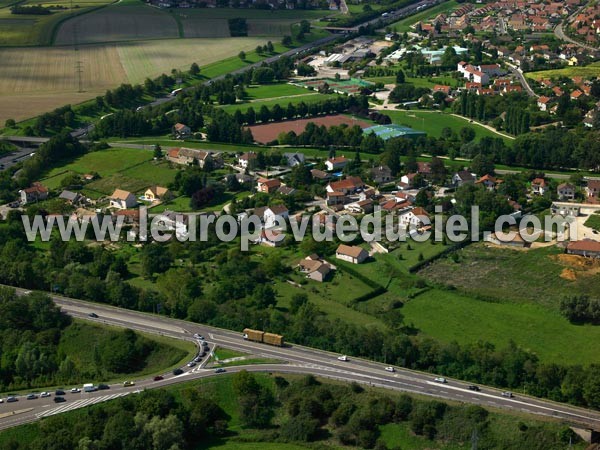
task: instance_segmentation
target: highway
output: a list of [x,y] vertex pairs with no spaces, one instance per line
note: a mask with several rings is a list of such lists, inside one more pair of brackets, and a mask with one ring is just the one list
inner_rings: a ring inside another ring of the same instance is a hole
[[[351,357],[346,362],[337,360],[337,354],[292,344],[282,348],[243,340],[240,332],[230,331],[195,323],[78,300],[53,296],[55,303],[65,312],[74,317],[195,342],[194,333],[203,335],[211,348],[218,346],[282,362],[277,364],[239,366],[226,368],[229,373],[243,370],[267,372],[312,374],[333,379],[359,383],[458,402],[476,404],[484,407],[502,409],[548,417],[575,425],[600,430],[600,412],[588,410],[515,393],[513,398],[503,397],[498,389],[480,386],[480,391],[468,390],[469,383],[451,379],[445,384],[434,382],[435,375],[396,367],[394,373],[386,372],[384,364]],[[135,386],[111,385],[110,390],[79,394],[66,393],[67,403],[55,404],[52,398],[26,400],[23,396],[17,402],[0,404],[0,429],[6,428],[37,420],[42,417],[62,412],[139,391],[210,376],[224,376],[202,366],[191,368],[184,367],[185,373],[178,376],[166,373],[163,380],[155,382],[151,379],[135,380]],[[97,384],[102,380],[86,380]],[[99,317],[91,318],[89,313],[94,313]],[[21,294],[27,291],[16,289]]]

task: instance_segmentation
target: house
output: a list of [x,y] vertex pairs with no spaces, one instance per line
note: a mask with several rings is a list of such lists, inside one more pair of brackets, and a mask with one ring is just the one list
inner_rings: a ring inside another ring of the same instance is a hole
[[254,179],[251,175],[247,175],[243,173],[235,172],[237,173],[226,175],[228,176],[224,177],[224,181],[227,182],[231,178],[229,177],[234,177],[236,179],[238,183],[242,184],[249,183],[253,183]]
[[486,174],[486,175],[482,177],[477,181],[476,180],[476,184],[480,184],[487,188],[489,190],[495,190],[498,184],[502,183],[504,181],[500,179],[498,179],[488,174]]
[[371,178],[376,184],[386,183],[392,181],[392,176],[391,169],[384,165],[377,166],[379,167],[372,168],[370,172]]
[[283,195],[291,195],[295,193],[296,191],[295,189],[289,186],[283,185],[282,185],[277,189],[277,193],[279,193]]
[[599,197],[600,191],[600,180],[588,180],[588,181],[587,185],[585,189],[587,196],[587,197],[591,197],[595,198]]
[[279,232],[275,230],[271,230],[267,231],[263,229],[259,237],[253,243],[257,244],[270,247],[278,247],[284,244],[284,234]]
[[544,195],[547,190],[548,186],[544,179],[542,178],[536,178],[531,182],[531,186],[532,194],[535,195]]
[[355,202],[345,205],[345,209],[352,213],[359,214],[369,214],[373,212],[374,206],[372,198],[359,201]]
[[576,190],[575,186],[569,183],[562,183],[558,185],[557,190],[557,195],[560,201],[561,200],[574,200],[575,196]]
[[452,177],[452,183],[454,187],[459,187],[465,184],[471,184],[475,183],[476,179],[476,175],[466,170],[462,170],[455,173]]
[[303,259],[299,262],[298,267],[301,273],[306,274],[306,277],[315,281],[322,282],[324,281],[334,268],[332,265],[327,262],[322,260],[316,255],[310,255]]
[[412,188],[415,184],[415,180],[418,175],[417,173],[409,173],[407,174],[402,176],[400,180],[400,182],[408,188]]
[[351,194],[356,192],[360,188],[364,187],[364,183],[360,177],[350,176],[343,180],[338,181],[329,183],[326,188],[327,192],[341,192],[345,194]]
[[144,195],[146,199],[153,202],[158,201],[166,201],[173,197],[168,188],[163,187],[159,186],[152,186],[145,191]]
[[289,212],[287,208],[283,205],[275,205],[270,207],[262,207],[254,209],[254,214],[259,217],[260,217],[264,224],[265,228],[270,228],[276,226],[278,221],[280,222],[286,220],[289,216]]
[[331,174],[328,173],[317,169],[312,169],[311,172],[313,179],[320,181],[327,181],[331,178]]
[[584,95],[582,91],[578,89],[577,89],[570,93],[570,99],[574,101],[579,99]]
[[409,210],[399,214],[399,222],[401,226],[407,227],[411,227],[417,229],[430,224],[429,218],[429,214],[421,207],[416,207]]
[[345,204],[347,200],[346,196],[347,195],[342,192],[336,191],[332,191],[334,192],[327,192],[327,198],[326,200],[327,206],[343,205]]
[[123,209],[117,211],[112,214],[113,219],[118,219],[118,217],[123,217],[123,223],[128,224],[139,224],[140,220],[140,209]]
[[119,209],[126,209],[134,207],[138,203],[135,195],[130,192],[120,189],[116,189],[110,198],[110,206]]
[[328,171],[340,170],[344,169],[348,162],[348,160],[343,156],[339,157],[329,158],[325,163],[326,166]]
[[180,123],[176,123],[173,127],[173,134],[176,139],[184,139],[189,137],[192,135],[190,127],[184,124]]
[[175,231],[177,237],[182,238],[186,237],[188,233],[188,216],[184,214],[171,211],[164,211],[164,212],[153,217],[153,221],[154,219],[158,225],[169,231]]
[[40,184],[39,182],[34,182],[31,187],[24,189],[19,191],[21,199],[21,202],[23,205],[29,203],[44,200],[48,198],[48,189]]
[[428,178],[431,174],[432,172],[430,163],[424,162],[418,162],[417,165],[417,173],[422,175],[424,178]]
[[249,168],[253,168],[257,157],[257,154],[254,152],[249,152],[242,154],[238,159],[238,166],[244,169]]
[[304,165],[305,159],[305,158],[304,154],[300,153],[284,153],[283,156],[286,160],[289,167],[294,167],[300,165]]
[[577,241],[572,241],[567,244],[566,251],[567,254],[577,255],[587,257],[596,258],[600,258],[600,242],[587,239]]
[[355,264],[359,264],[365,261],[369,256],[366,250],[360,247],[356,246],[350,246],[342,244],[336,249],[336,258],[345,261]]
[[166,157],[167,160],[173,163],[183,165],[192,165],[196,164],[201,168],[206,168],[209,164],[216,168],[223,166],[222,165],[222,161],[220,157],[214,157],[212,152],[186,148],[173,148],[168,151]]
[[540,96],[538,99],[537,104],[538,108],[542,111],[548,111],[549,103],[550,105],[551,100],[549,97],[545,96]]
[[485,74],[489,77],[491,77],[500,76],[504,74],[504,72],[502,68],[499,64],[491,64],[487,65],[481,65],[477,66],[477,70]]
[[278,179],[268,179],[260,177],[257,182],[257,191],[268,194],[273,193],[279,189],[281,185],[281,181]]
[[64,200],[71,205],[75,205],[80,203],[83,201],[84,197],[79,193],[66,190],[63,190],[59,196],[59,198]]

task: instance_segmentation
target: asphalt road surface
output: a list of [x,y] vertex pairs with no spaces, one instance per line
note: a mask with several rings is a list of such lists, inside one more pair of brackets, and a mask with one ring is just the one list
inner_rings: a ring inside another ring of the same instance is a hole
[[[65,312],[75,317],[106,324],[131,328],[140,331],[193,341],[195,333],[203,335],[211,347],[217,346],[251,354],[264,358],[281,361],[277,364],[249,365],[227,368],[227,373],[242,370],[266,372],[313,374],[319,376],[434,397],[440,399],[473,404],[554,418],[572,424],[600,430],[600,412],[588,410],[515,393],[513,398],[503,397],[498,389],[480,386],[480,391],[468,390],[469,383],[451,379],[445,384],[434,382],[435,375],[396,367],[394,373],[386,372],[384,364],[350,357],[348,361],[339,361],[336,354],[292,344],[282,348],[244,340],[240,332],[229,331],[200,324],[88,302],[53,296],[53,300]],[[65,394],[66,403],[55,404],[52,397],[27,400],[23,396],[15,403],[6,403],[7,394],[2,395],[5,403],[0,404],[0,429],[6,428],[37,420],[43,417],[144,390],[211,376],[223,376],[210,369],[198,366],[193,368],[184,367],[184,374],[177,376],[165,373],[164,380],[155,382],[151,379],[134,380],[135,386],[111,385],[109,390],[90,393]],[[91,318],[89,313],[94,313],[99,317]],[[101,380],[88,380],[96,384]],[[20,294],[27,291],[16,289]]]

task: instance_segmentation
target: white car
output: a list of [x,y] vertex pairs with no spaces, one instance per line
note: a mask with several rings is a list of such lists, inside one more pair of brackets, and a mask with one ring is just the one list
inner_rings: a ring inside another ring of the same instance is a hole
[[394,367],[390,366],[389,366],[385,368],[386,371],[394,373],[392,372],[396,372],[395,371]]
[[3,403],[4,403],[4,399],[0,398],[0,404]]
[[42,398],[49,397],[52,395],[48,392],[45,391],[40,394],[41,399]]
[[345,355],[341,355],[343,356],[339,356],[337,359],[341,361],[348,361],[348,357]]
[[436,382],[444,384],[448,382],[447,381],[444,377],[437,377],[433,380]]
[[80,393],[81,391],[80,389],[75,387],[76,388],[72,388],[70,392],[73,393]]

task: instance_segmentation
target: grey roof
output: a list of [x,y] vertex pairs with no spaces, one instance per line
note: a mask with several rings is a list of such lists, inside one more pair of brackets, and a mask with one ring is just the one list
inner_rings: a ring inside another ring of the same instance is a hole
[[80,196],[80,194],[79,193],[66,190],[63,190],[59,196],[59,198],[70,201],[72,202],[77,200]]

